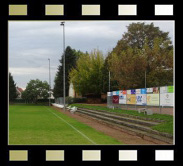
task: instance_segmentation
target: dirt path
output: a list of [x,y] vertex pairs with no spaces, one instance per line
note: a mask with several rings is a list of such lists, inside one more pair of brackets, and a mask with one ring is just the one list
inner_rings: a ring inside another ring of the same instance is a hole
[[142,139],[142,138],[135,135],[130,134],[129,132],[118,128],[109,126],[91,118],[91,117],[86,116],[75,113],[76,114],[71,114],[67,109],[64,113],[63,109],[62,109],[55,107],[52,106],[52,108],[61,112],[85,124],[97,130],[98,131],[102,132],[107,135],[116,139],[121,142],[122,142],[127,145],[158,145],[168,144],[161,141],[157,141],[149,140]]

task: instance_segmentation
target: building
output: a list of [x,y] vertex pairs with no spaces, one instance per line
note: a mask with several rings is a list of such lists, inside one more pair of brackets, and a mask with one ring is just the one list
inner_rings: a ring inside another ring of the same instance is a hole
[[[53,89],[50,89],[50,94],[51,92],[50,99],[54,99],[53,93]],[[49,98],[49,97],[48,96],[48,98]]]
[[17,86],[16,88],[17,94],[17,96],[18,94],[17,99],[21,99],[22,97],[22,92],[24,91],[23,88],[21,88]]
[[69,97],[76,98],[82,97],[82,96],[77,94],[74,89],[73,83],[70,83],[69,88]]

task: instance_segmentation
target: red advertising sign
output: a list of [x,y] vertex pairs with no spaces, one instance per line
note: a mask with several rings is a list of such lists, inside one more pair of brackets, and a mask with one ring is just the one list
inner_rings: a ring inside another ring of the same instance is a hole
[[122,91],[123,95],[126,95],[128,93],[126,92],[128,91],[124,90]]
[[119,96],[115,95],[114,97],[113,95],[113,104],[119,104]]

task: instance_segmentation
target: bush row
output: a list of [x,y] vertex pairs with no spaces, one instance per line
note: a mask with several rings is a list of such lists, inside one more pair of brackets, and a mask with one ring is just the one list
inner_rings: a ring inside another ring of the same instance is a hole
[[66,102],[67,104],[80,103],[86,103],[87,99],[86,97],[78,98],[66,97]]
[[[23,99],[16,99],[12,102],[15,103],[25,103],[27,102]],[[49,99],[39,99],[38,98],[37,103],[44,103],[49,102]],[[50,99],[51,103],[54,103],[55,100],[54,99]]]

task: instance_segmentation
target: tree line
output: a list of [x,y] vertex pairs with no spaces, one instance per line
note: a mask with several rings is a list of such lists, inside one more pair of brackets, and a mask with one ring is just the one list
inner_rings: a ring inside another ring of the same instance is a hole
[[[145,73],[146,75],[146,87],[153,87],[158,86],[173,85],[173,46],[168,32],[161,31],[159,27],[155,27],[153,23],[149,24],[141,23],[133,23],[127,26],[127,32],[124,33],[111,52],[108,53],[105,59],[103,54],[99,49],[95,49],[89,53],[74,49],[69,46],[65,49],[65,72],[66,96],[69,96],[69,86],[72,82],[75,92],[83,96],[88,94],[99,95],[109,91],[109,71],[110,73],[110,90],[112,91],[122,89],[141,88],[145,88]],[[49,96],[48,92],[49,86],[47,82],[43,82],[39,80],[31,80],[27,85],[26,89],[23,94],[23,98],[36,102],[38,97],[47,98]],[[61,56],[60,63],[54,81],[53,94],[55,98],[59,97],[63,97],[63,56]],[[10,73],[9,78],[9,95],[10,101],[17,96],[14,94],[15,88],[15,84]]]
[[[26,88],[22,93],[21,97],[25,100],[26,103],[37,103],[38,99],[48,99],[49,95],[49,83],[48,85],[47,81],[42,81],[38,79],[34,80],[30,80],[27,84]],[[11,73],[9,73],[9,100],[10,102],[14,102],[18,95],[17,92],[16,87],[16,83],[14,81],[13,77]]]
[[[66,96],[68,96],[69,89],[69,85],[72,81],[75,91],[79,94],[84,96],[90,94],[98,95],[102,93],[106,93],[109,89],[109,71],[110,73],[110,90],[128,89],[133,88],[145,88],[145,73],[146,75],[146,87],[162,86],[169,85],[173,85],[173,46],[168,32],[161,31],[159,27],[155,27],[153,23],[149,24],[142,23],[133,23],[127,26],[127,32],[124,33],[121,38],[111,52],[108,52],[106,59],[101,51],[96,49],[88,53],[89,52],[84,53],[80,51],[77,51],[69,46],[65,49],[66,71]],[[61,58],[57,73],[55,78],[54,95],[56,97],[63,97],[63,59]]]

